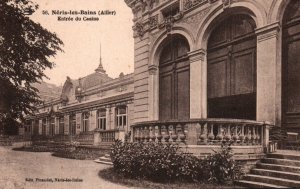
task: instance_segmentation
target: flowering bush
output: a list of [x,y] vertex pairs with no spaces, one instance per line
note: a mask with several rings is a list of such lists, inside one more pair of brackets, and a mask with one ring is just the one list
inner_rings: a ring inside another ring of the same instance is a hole
[[123,143],[120,141],[116,141],[111,152],[111,156],[115,171],[131,178],[145,178],[157,181],[189,181],[212,182],[224,183],[229,180],[233,180],[237,179],[241,172],[240,166],[237,165],[237,162],[232,159],[232,155],[230,147],[222,146],[222,150],[202,160],[190,154],[184,153],[181,151],[178,145],[157,143],[152,142],[146,143]]

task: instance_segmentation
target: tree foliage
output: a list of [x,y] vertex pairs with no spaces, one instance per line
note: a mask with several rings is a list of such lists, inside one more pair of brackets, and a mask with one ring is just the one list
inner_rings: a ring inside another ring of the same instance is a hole
[[49,60],[49,57],[55,56],[58,51],[63,51],[60,47],[63,43],[57,36],[55,33],[51,33],[40,25],[31,20],[29,15],[38,9],[38,5],[29,0],[1,0],[0,3],[0,123],[11,122],[11,120],[23,120],[24,115],[32,113],[35,109],[35,105],[40,102],[37,92],[37,89],[32,86],[32,84],[40,81],[45,77],[44,70],[48,68],[53,68],[54,63]]

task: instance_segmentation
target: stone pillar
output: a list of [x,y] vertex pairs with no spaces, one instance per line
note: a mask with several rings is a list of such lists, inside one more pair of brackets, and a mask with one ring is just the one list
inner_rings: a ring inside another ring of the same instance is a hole
[[46,121],[46,130],[45,128],[46,132],[46,136],[49,136],[50,131],[49,133],[50,127],[50,120],[47,116]]
[[79,134],[81,132],[82,118],[82,113],[76,113],[76,134]]
[[42,132],[42,126],[43,128],[42,123],[42,119],[39,119],[38,132],[39,136],[40,135],[44,134]]
[[110,130],[112,128],[111,125],[110,110],[110,108],[106,108],[106,130]]
[[95,129],[96,129],[97,119],[97,110],[95,110],[91,111],[91,113],[89,119],[90,122],[89,131],[91,131]]
[[64,116],[64,135],[68,135],[70,133],[69,128],[70,121],[69,120],[69,115],[67,114],[65,115]]
[[116,107],[111,107],[110,118],[110,129],[116,129],[117,128],[116,125]]
[[54,135],[58,135],[59,133],[59,117],[55,117],[54,120],[55,118],[55,126]]
[[278,116],[278,111],[281,111],[276,107],[281,106],[281,72],[277,70],[281,70],[281,65],[278,61],[278,49],[280,49],[280,43],[278,40],[279,26],[278,22],[270,25],[265,26],[256,30],[257,38],[257,111],[256,113],[258,121],[268,121],[272,123],[270,124],[275,124]]
[[190,67],[190,117],[191,119],[196,118],[206,118],[207,116],[207,68],[205,60],[205,50],[201,49],[189,53]]
[[100,138],[101,140],[100,136],[100,132],[94,132],[94,141],[93,145],[96,146],[100,144],[101,142]]
[[149,88],[149,109],[148,116],[149,120],[153,121],[159,119],[159,76],[157,72],[158,69],[156,65],[150,65],[148,68],[149,76],[148,80]]

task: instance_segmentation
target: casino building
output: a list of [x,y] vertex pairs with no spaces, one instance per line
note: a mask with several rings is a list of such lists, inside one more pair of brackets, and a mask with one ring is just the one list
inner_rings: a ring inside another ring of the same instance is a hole
[[100,57],[100,63],[93,73],[82,78],[76,79],[67,78],[63,86],[56,95],[52,92],[52,96],[48,95],[50,91],[57,91],[53,86],[41,90],[41,86],[37,86],[40,90],[41,99],[44,99],[44,103],[38,107],[38,109],[33,116],[28,116],[26,125],[23,132],[26,135],[32,135],[33,137],[54,139],[61,140],[75,140],[83,144],[94,144],[94,133],[98,133],[98,138],[95,142],[110,142],[118,138],[120,133],[122,138],[129,134],[130,126],[133,121],[133,74],[125,75],[121,72],[118,78],[113,79],[107,75],[104,69]]
[[114,133],[101,136],[130,136],[132,141],[184,142],[196,153],[203,153],[214,145],[218,146],[223,140],[233,140],[238,153],[258,154],[271,149],[269,138],[269,127],[278,126],[296,134],[300,133],[300,55],[300,4],[299,0],[154,0],[125,0],[126,4],[131,8],[134,16],[133,22],[134,38],[134,73],[127,75],[120,74],[119,78],[113,79],[106,75],[101,63],[95,72],[85,77],[74,80],[67,78],[59,97],[44,104],[30,121],[31,133],[49,136],[57,134],[64,135],[77,135],[99,130]]
[[132,126],[133,140],[147,141],[151,140],[162,141],[182,141],[196,148],[203,148],[208,145],[217,144],[224,140],[234,140],[237,146],[248,146],[247,153],[254,153],[269,149],[269,128],[273,126],[279,126],[290,132],[300,133],[300,58],[299,54],[300,50],[300,1],[295,0],[130,0],[124,0],[132,10],[134,16],[133,23],[135,51],[134,72],[134,122]]

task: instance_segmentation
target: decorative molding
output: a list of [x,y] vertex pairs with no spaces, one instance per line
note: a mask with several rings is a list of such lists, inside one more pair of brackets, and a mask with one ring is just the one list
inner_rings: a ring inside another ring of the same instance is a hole
[[149,25],[149,29],[156,28],[158,25],[158,14],[150,17],[149,18],[149,22],[148,20]]
[[199,5],[199,6],[205,4],[209,2],[209,0],[183,0],[183,10],[185,11],[195,7]]
[[149,75],[156,75],[157,74],[158,66],[154,65],[149,65],[148,68]]
[[226,9],[230,7],[232,3],[231,0],[222,0],[223,5],[223,9]]
[[181,12],[177,13],[177,14],[173,16],[169,16],[161,23],[159,25],[160,28],[165,27],[167,31],[167,32],[171,32],[173,27],[174,23],[182,18],[183,18],[184,15],[183,12]]
[[133,28],[134,31],[136,31],[139,37],[143,37],[144,33],[145,33],[144,29],[144,25],[140,22],[136,22],[135,26]]
[[257,36],[257,41],[259,42],[267,40],[275,37],[278,38],[278,34],[280,30],[281,27],[279,23],[277,22],[263,27],[261,28],[256,29],[256,31],[255,32]]
[[207,13],[211,10],[211,7],[208,7],[204,9],[199,12],[200,13],[194,14],[194,15],[183,19],[182,22],[183,23],[192,24],[193,26],[193,28],[197,28],[197,27],[201,22],[204,18]]
[[191,51],[193,52],[188,52],[188,56],[189,56],[190,63],[198,61],[204,61],[206,55],[206,51],[203,49],[198,49],[200,50]]

